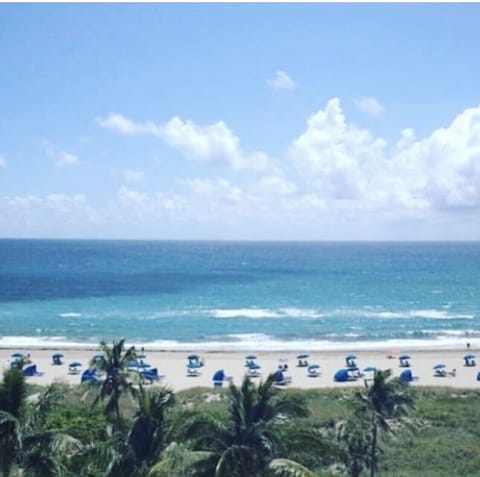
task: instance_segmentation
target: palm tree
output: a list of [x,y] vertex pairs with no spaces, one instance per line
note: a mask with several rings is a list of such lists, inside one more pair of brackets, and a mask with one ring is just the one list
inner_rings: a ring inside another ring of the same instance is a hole
[[369,440],[368,465],[370,469],[370,476],[374,477],[377,469],[378,451],[378,442],[379,432],[393,432],[388,420],[394,418],[400,419],[406,416],[414,407],[414,398],[409,385],[397,379],[392,378],[392,370],[377,370],[374,375],[373,384],[364,392],[355,393],[354,399],[355,413],[357,418],[366,420],[369,426]]
[[[52,408],[52,406],[62,397],[55,385],[50,386],[38,400],[28,414],[23,413],[25,395],[22,382],[24,386],[23,375],[17,370],[12,370],[4,379],[0,393],[2,405],[9,403],[10,409],[0,411],[1,465],[1,470],[3,477],[8,477],[15,464],[22,472],[26,471],[33,477],[52,477],[64,474],[66,469],[65,463],[80,449],[81,445],[78,441],[60,430],[39,430],[38,424]],[[14,388],[20,393],[15,399],[12,392]],[[5,396],[10,396],[11,399],[3,400]]]
[[166,432],[165,415],[165,410],[174,404],[174,393],[168,388],[164,387],[154,391],[148,391],[140,384],[136,399],[138,407],[131,426],[125,440],[118,443],[117,451],[107,471],[106,476],[135,475],[145,473],[148,468],[158,461],[165,446],[165,436]]
[[275,379],[271,374],[265,382],[256,387],[247,376],[239,387],[231,384],[229,390],[228,422],[224,422],[207,415],[197,415],[188,420],[183,429],[185,436],[193,436],[192,442],[193,450],[211,451],[209,455],[201,462],[203,469],[195,475],[208,475],[216,477],[230,477],[257,476],[261,474],[278,454],[278,427],[289,417],[298,416],[305,417],[308,413],[305,401],[300,396],[281,393],[273,386]]
[[134,394],[134,390],[128,379],[129,373],[127,369],[128,363],[135,358],[135,350],[133,346],[125,351],[125,340],[123,339],[117,342],[113,341],[111,349],[104,341],[100,342],[103,353],[103,359],[97,364],[98,368],[106,374],[105,378],[100,387],[99,393],[94,402],[94,405],[101,401],[108,400],[105,409],[106,416],[114,417],[117,424],[120,420],[120,412],[119,403],[120,399],[123,394]]

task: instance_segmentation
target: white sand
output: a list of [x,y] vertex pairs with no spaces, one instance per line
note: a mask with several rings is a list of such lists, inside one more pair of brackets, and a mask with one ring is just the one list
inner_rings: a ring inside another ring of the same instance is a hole
[[[240,383],[245,373],[245,352],[210,352],[199,353],[205,361],[201,376],[195,377],[186,376],[187,353],[183,351],[162,351],[145,349],[147,356],[145,361],[156,368],[166,377],[160,381],[177,391],[198,386],[211,387],[213,373],[222,367],[228,375],[232,375],[235,383]],[[458,388],[480,388],[480,382],[475,379],[480,369],[480,365],[475,367],[465,367],[463,357],[467,353],[477,354],[480,364],[480,350],[462,348],[455,350],[400,350],[399,354],[406,352],[411,356],[410,362],[413,373],[419,379],[412,384],[416,386],[446,386]],[[296,352],[275,352],[257,352],[257,362],[261,365],[263,376],[277,369],[280,358],[287,358],[288,372],[292,379],[291,387],[297,387],[306,389],[314,388],[364,386],[363,378],[355,382],[337,383],[333,381],[334,372],[345,365],[345,356],[350,351],[319,351],[310,353],[309,363],[318,363],[321,367],[321,376],[316,378],[308,377],[306,368],[297,367]],[[64,355],[64,364],[59,366],[52,365],[52,353],[57,350],[29,348],[20,351],[30,354],[39,371],[44,372],[43,376],[26,378],[30,382],[45,385],[59,379],[72,384],[80,384],[80,375],[68,375],[68,362],[79,361],[87,368],[90,357],[99,352],[98,349],[59,349]],[[361,370],[368,366],[375,366],[379,369],[392,369],[395,376],[399,375],[402,370],[397,359],[388,359],[384,351],[373,350],[357,352],[357,364]],[[456,368],[456,377],[435,378],[433,367],[440,363],[446,364],[448,372]],[[1,348],[0,359],[4,369],[9,366],[8,362],[13,349]]]

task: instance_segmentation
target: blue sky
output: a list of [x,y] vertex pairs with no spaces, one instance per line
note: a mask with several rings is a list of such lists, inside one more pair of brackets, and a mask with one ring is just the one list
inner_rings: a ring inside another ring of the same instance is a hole
[[480,55],[479,4],[0,4],[0,237],[359,240],[480,240]]

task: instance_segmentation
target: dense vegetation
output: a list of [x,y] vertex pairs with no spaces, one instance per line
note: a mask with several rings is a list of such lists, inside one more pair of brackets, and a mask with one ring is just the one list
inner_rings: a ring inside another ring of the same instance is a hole
[[21,373],[15,369],[5,372],[0,388],[0,476],[159,477],[183,477],[354,476],[425,477],[480,476],[480,391],[462,391],[447,389],[413,389],[390,376],[388,371],[376,371],[373,383],[362,391],[346,389],[306,391],[276,388],[272,376],[257,386],[248,380],[225,389],[193,389],[175,394],[165,387],[141,385],[126,371],[126,364],[134,354],[134,350],[125,348],[122,340],[111,347],[103,345],[104,360],[98,365],[106,375],[98,384],[69,387],[58,382],[47,388],[27,386]]

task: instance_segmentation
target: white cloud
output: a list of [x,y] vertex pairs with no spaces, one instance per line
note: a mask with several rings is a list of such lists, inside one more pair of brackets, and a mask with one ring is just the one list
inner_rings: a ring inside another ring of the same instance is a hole
[[56,165],[59,167],[69,166],[74,164],[78,162],[78,157],[75,155],[66,151],[61,150],[55,153]]
[[224,164],[236,170],[248,169],[259,170],[265,169],[268,164],[268,158],[265,153],[257,151],[246,153],[241,149],[239,139],[228,127],[223,121],[205,125],[198,125],[189,120],[185,121],[178,117],[174,117],[164,124],[158,125],[151,122],[136,123],[118,114],[110,114],[107,118],[95,118],[96,123],[105,128],[126,135],[153,135],[181,153],[186,158],[192,160]]
[[278,91],[288,91],[292,90],[296,87],[296,83],[293,80],[285,71],[281,70],[276,70],[274,78],[267,81],[267,83],[273,90]]
[[362,112],[371,116],[377,117],[381,116],[385,113],[385,109],[379,102],[376,98],[372,97],[365,97],[354,100],[356,105]]
[[257,183],[255,188],[260,194],[270,196],[288,196],[294,194],[297,190],[297,186],[292,182],[279,175],[271,175],[263,178]]
[[466,110],[457,116],[448,127],[438,129],[426,138],[417,141],[413,129],[404,129],[395,147],[389,148],[387,142],[380,138],[376,138],[367,130],[358,128],[348,123],[337,98],[328,101],[324,110],[317,111],[308,121],[306,131],[293,141],[290,151],[294,166],[307,182],[311,184],[319,197],[329,200],[339,210],[444,210],[462,207],[480,207],[480,106]]
[[145,175],[144,171],[138,170],[125,169],[125,170],[118,171],[123,180],[130,183],[140,183],[144,181],[145,179]]
[[0,168],[5,168],[6,166],[6,162],[5,158],[1,155],[0,156]]

